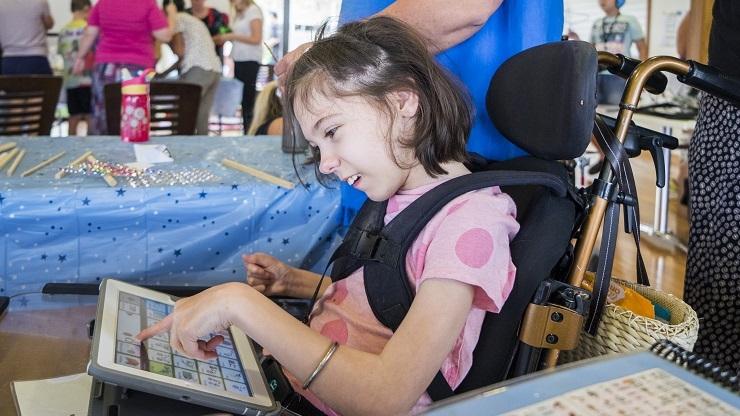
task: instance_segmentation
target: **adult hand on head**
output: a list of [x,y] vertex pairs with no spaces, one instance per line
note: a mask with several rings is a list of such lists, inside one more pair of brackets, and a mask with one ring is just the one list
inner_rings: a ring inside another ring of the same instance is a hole
[[302,54],[312,46],[313,42],[309,42],[302,44],[282,57],[276,64],[274,68],[274,72],[278,79],[278,85],[284,92],[287,75],[289,71]]
[[142,341],[162,332],[169,331],[170,345],[174,350],[182,352],[190,357],[203,360],[217,357],[216,348],[224,340],[221,335],[215,336],[206,341],[199,339],[210,334],[226,330],[232,325],[233,320],[231,310],[244,301],[245,292],[252,289],[241,283],[232,282],[212,287],[194,296],[178,300],[172,313],[156,324],[143,330],[135,338]]
[[247,283],[255,289],[267,296],[279,295],[288,295],[293,282],[293,268],[268,254],[260,253],[241,256],[247,273]]

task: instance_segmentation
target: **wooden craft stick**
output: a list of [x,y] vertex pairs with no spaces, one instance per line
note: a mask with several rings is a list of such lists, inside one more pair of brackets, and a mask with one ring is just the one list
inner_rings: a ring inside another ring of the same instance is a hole
[[[87,159],[87,157],[92,155],[92,152],[88,150],[80,156],[68,164],[67,167],[72,168],[79,164]],[[55,175],[55,179],[60,179],[66,175],[66,171],[62,170],[59,170]]]
[[[105,174],[107,175],[103,175],[103,179],[110,187],[114,187],[118,184],[117,183],[116,179],[111,175],[109,174]],[[88,155],[86,158],[89,162],[93,164],[97,162],[97,159],[92,155]]]
[[16,169],[19,165],[26,153],[26,149],[21,149],[18,153],[15,159],[9,168],[7,172],[7,176],[9,177],[13,175]]
[[47,166],[54,162],[66,154],[67,152],[63,151],[46,160],[21,173],[21,177],[26,177]]
[[9,161],[15,157],[19,150],[18,148],[13,148],[11,151],[4,154],[0,155],[0,169],[1,171],[4,167]]
[[252,167],[244,165],[229,159],[223,159],[221,163],[225,166],[250,175],[285,188],[288,189],[292,189],[296,186],[294,184],[281,178],[272,175]]
[[10,150],[16,147],[16,143],[14,142],[7,142],[9,143],[1,144],[0,147],[0,153]]

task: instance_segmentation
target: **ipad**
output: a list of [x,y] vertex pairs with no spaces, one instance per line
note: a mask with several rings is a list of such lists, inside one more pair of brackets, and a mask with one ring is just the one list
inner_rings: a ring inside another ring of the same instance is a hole
[[105,279],[101,284],[88,373],[101,381],[150,393],[238,414],[257,415],[275,411],[277,407],[258,361],[250,339],[236,327],[218,334],[224,336],[224,342],[217,349],[218,357],[207,361],[193,359],[171,349],[169,343],[169,334],[165,332],[139,343],[134,337],[143,329],[161,320],[173,310],[176,298],[166,294],[112,279]]

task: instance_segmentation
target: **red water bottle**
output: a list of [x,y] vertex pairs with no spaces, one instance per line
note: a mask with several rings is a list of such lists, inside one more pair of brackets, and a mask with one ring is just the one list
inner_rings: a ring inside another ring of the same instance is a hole
[[140,76],[123,81],[121,89],[122,96],[121,107],[121,116],[120,133],[122,141],[133,142],[144,142],[149,140],[150,116],[149,86],[146,76],[143,74]]

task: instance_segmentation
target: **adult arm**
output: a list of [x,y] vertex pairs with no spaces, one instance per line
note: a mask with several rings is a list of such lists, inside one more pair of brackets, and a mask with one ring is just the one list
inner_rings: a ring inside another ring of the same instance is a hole
[[[461,0],[453,5],[447,0],[427,0],[421,8],[416,0],[397,0],[377,14],[401,19],[417,30],[426,38],[428,48],[433,54],[452,47],[464,41],[474,35],[500,6],[504,0]],[[275,73],[281,86],[288,70],[292,65],[310,46],[312,42],[308,42],[299,46],[282,58],[275,66]]]
[[82,74],[85,66],[85,57],[90,51],[100,32],[100,28],[97,26],[88,25],[85,30],[79,44],[78,53],[73,68],[73,74],[78,75]]
[[51,14],[48,2],[45,1],[43,5],[43,9],[41,18],[44,25],[45,29],[49,30],[50,29],[54,26],[54,20]]
[[[450,279],[428,279],[421,284],[407,316],[381,352],[377,354],[367,353],[342,345],[311,385],[311,390],[332,408],[344,414],[397,414],[408,413],[424,392],[452,349],[465,323],[473,301],[473,286]],[[329,339],[307,327],[251,287],[238,283],[228,283],[207,290],[196,296],[178,301],[174,313],[155,326],[142,332],[138,337],[143,338],[170,328],[171,344],[192,357],[203,359],[216,353],[206,354],[203,350],[213,346],[197,342],[199,336],[233,324],[271,352],[273,356],[299,380],[305,380],[312,372],[331,344]]]
[[178,13],[176,7],[173,3],[169,3],[166,7],[165,11],[166,13],[167,26],[156,30],[152,31],[152,36],[157,40],[164,43],[168,43],[173,37],[176,25],[177,13]]
[[421,8],[417,0],[397,0],[377,15],[394,17],[404,21],[421,33],[427,39],[429,50],[433,53],[440,52],[456,45],[468,39],[481,29],[490,17],[500,6],[503,0],[462,0],[454,2],[447,0],[427,0]]
[[239,33],[233,32],[221,35],[216,37],[222,43],[226,41],[234,41],[248,44],[257,45],[262,45],[262,26],[263,24],[262,19],[254,19],[250,21],[250,35],[246,35]]
[[181,33],[175,33],[169,43],[169,45],[175,55],[177,55],[180,60],[182,60],[184,56],[185,46],[183,37]]

